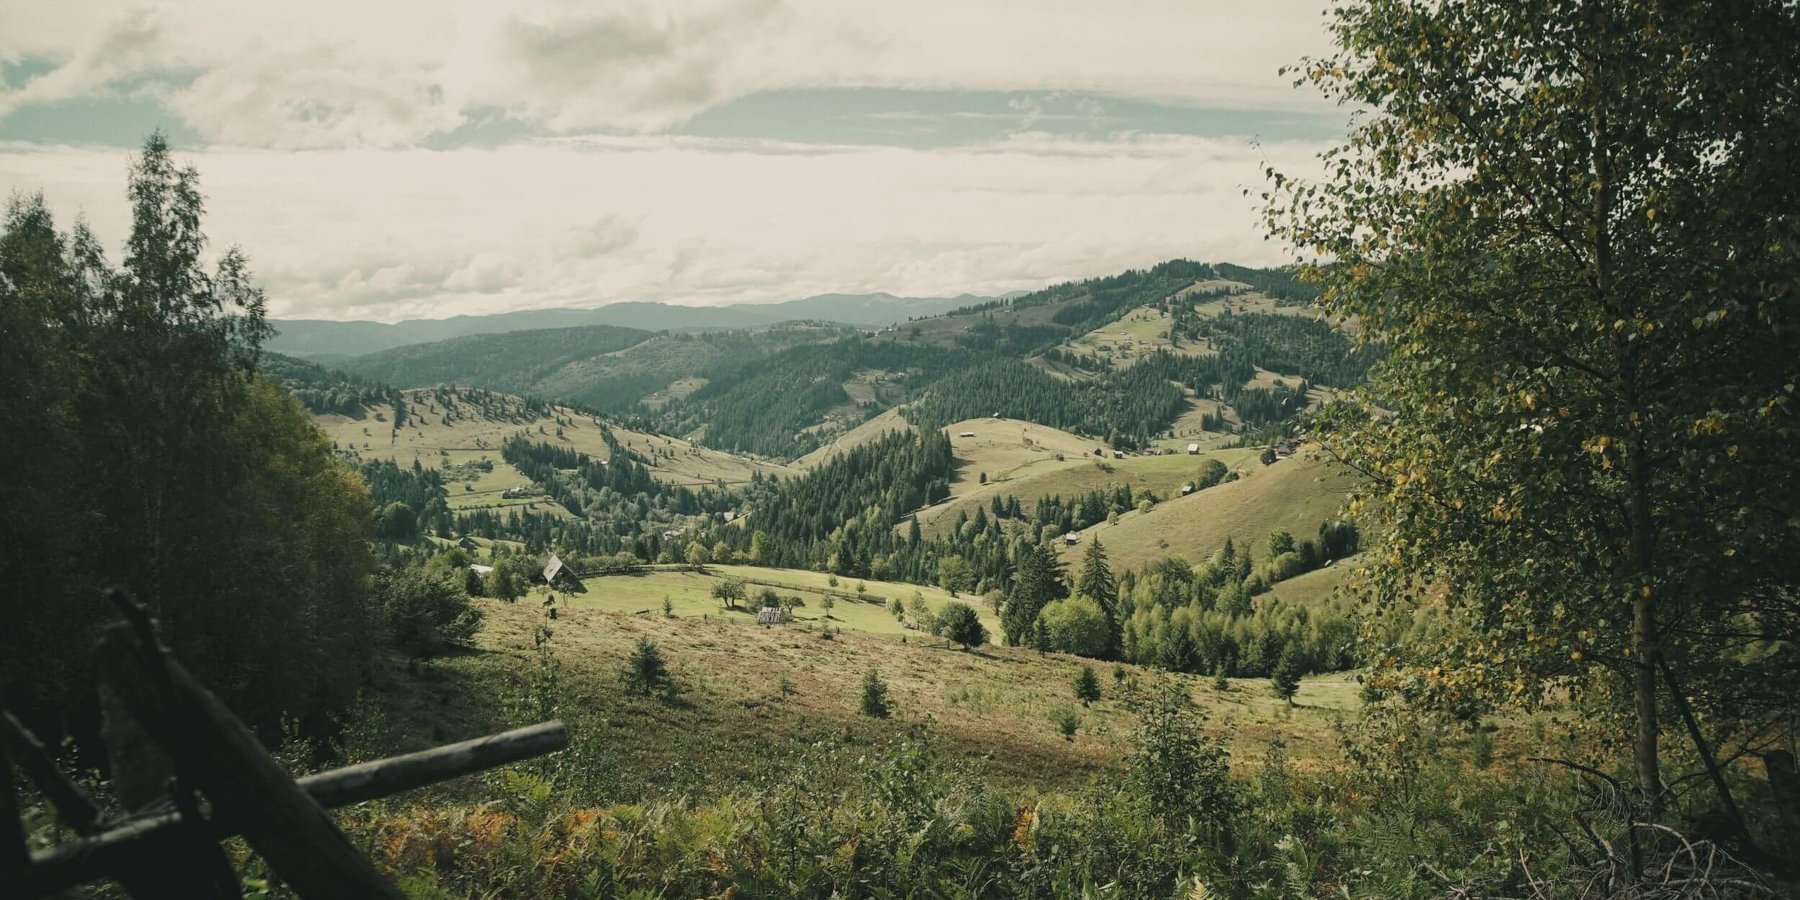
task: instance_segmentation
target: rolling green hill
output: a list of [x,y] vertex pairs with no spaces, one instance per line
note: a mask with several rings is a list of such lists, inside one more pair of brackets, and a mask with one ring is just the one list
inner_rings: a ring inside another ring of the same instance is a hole
[[513,393],[530,393],[538,381],[571,362],[606,355],[640,344],[652,336],[650,332],[605,325],[574,328],[535,330],[463,336],[439,342],[401,347],[353,359],[341,367],[357,374],[407,388],[444,384],[460,384]]
[[753,332],[656,333],[605,325],[464,336],[431,343],[416,344],[345,360],[339,367],[356,374],[404,387],[458,384],[579,404],[610,413],[622,412],[682,379],[728,371],[792,346],[834,338],[847,333],[842,326],[795,323]]
[[[1229,538],[1240,545],[1259,549],[1270,532],[1282,528],[1301,538],[1313,535],[1322,521],[1339,517],[1356,478],[1348,472],[1304,452],[1266,467],[1259,464],[1241,471],[1243,478],[1158,504],[1147,513],[1132,512],[1121,516],[1117,524],[1099,524],[1079,533],[1082,543],[1099,536],[1119,567],[1137,567],[1164,556],[1175,555],[1196,563],[1207,558]],[[1066,559],[1079,558],[1079,545],[1062,550]]]
[[689,306],[664,303],[624,302],[593,308],[527,310],[498,314],[410,320],[393,323],[296,319],[273,320],[276,332],[266,346],[269,350],[321,361],[328,357],[334,361],[410,345],[436,342],[469,335],[603,325],[653,331],[707,331],[761,328],[791,321],[820,321],[863,327],[881,327],[912,318],[931,316],[964,306],[993,301],[992,297],[965,295],[952,298],[897,297],[888,293],[860,294],[833,293],[776,303],[748,303],[717,306]]

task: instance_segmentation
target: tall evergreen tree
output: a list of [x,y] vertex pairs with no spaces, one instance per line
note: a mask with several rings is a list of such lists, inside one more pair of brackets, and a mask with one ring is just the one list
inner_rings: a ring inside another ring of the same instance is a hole
[[1039,613],[1045,604],[1064,595],[1066,591],[1061,581],[1053,554],[1047,547],[1027,541],[1020,543],[1015,552],[1017,572],[1002,615],[1002,627],[1007,643],[1015,646],[1025,644],[1030,638]]
[[1095,536],[1084,552],[1082,567],[1077,579],[1076,592],[1095,601],[1106,615],[1110,633],[1108,656],[1116,656],[1121,632],[1121,620],[1117,582],[1109,566],[1104,549],[1099,538]]

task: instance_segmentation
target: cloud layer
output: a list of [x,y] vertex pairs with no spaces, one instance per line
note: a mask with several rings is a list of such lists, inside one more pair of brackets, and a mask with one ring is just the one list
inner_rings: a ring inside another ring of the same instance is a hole
[[841,0],[619,0],[602,4],[556,0],[509,4],[431,0],[320,0],[303,4],[242,3],[237,0],[183,0],[148,6],[134,0],[47,4],[33,0],[0,0],[0,60],[33,60],[48,70],[0,88],[0,117],[23,106],[146,91],[211,143],[270,148],[397,147],[419,144],[493,113],[555,133],[655,133],[730,100],[767,90],[844,86],[1003,90],[1070,90],[1216,106],[1287,107],[1307,103],[1275,74],[1278,66],[1321,48],[1317,2],[1274,0],[1254,5],[1155,0],[1106,5],[1077,0],[1035,0],[1029,3],[917,0],[899,4],[846,3]]
[[[1006,141],[960,149],[833,148],[661,137],[594,138],[511,144],[496,149],[263,151],[214,149],[193,154],[209,201],[208,233],[249,251],[278,315],[391,319],[550,306],[584,306],[629,299],[708,303],[781,299],[831,291],[887,291],[920,295],[1033,288],[1059,278],[1091,276],[1180,256],[1272,263],[1282,256],[1257,236],[1253,210],[1241,189],[1254,186],[1263,162],[1304,169],[1317,147],[1295,143],[1256,148],[1223,139],[1134,137],[1098,142],[1025,135]],[[45,192],[65,220],[81,211],[115,247],[128,227],[123,195],[124,152],[0,146],[0,183]]]
[[[1272,264],[1283,256],[1261,240],[1244,189],[1258,184],[1262,163],[1303,170],[1319,146],[1228,135],[1320,136],[1319,103],[1291,90],[1276,68],[1322,48],[1318,0],[1270,0],[1251,6],[1185,0],[851,3],[840,0],[538,0],[508,5],[481,0],[328,0],[283,4],[214,0],[84,0],[78,3],[0,0],[0,190],[43,190],[66,216],[83,209],[107,240],[124,238],[124,145],[146,121],[171,125],[202,172],[210,204],[209,233],[251,252],[279,315],[390,319],[641,299],[703,303],[781,299],[837,290],[940,294],[1013,290],[1184,256]],[[68,146],[36,124],[86,115],[84,137],[129,120],[111,147]]]

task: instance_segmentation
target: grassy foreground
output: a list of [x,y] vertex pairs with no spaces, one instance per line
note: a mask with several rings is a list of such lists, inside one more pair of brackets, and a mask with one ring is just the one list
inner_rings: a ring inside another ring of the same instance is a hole
[[[487,618],[474,651],[387,671],[374,687],[383,715],[351,738],[384,751],[554,716],[569,722],[572,746],[557,756],[347,812],[339,820],[411,896],[721,897],[786,896],[1423,896],[1410,852],[1440,854],[1478,839],[1499,815],[1532,829],[1568,787],[1501,772],[1470,778],[1471,750],[1455,734],[1358,722],[1356,684],[1342,675],[1306,680],[1292,709],[1275,700],[1260,679],[1226,685],[1124,667],[1128,690],[1103,666],[1104,698],[1087,709],[1073,702],[1069,686],[1082,660],[1004,648],[967,652],[932,642],[845,630],[828,640],[805,627],[764,628],[727,616],[613,612],[578,599],[548,619],[540,593],[514,604],[480,601]],[[674,697],[633,695],[619,674],[640,638],[656,642],[681,688]],[[1189,776],[1161,786],[1144,783],[1133,757],[1160,728],[1165,752],[1217,745],[1230,772],[1202,757],[1169,763]],[[1205,715],[1191,732],[1124,699],[1161,696],[1163,684],[1188,695]],[[877,669],[889,685],[895,716],[873,719],[859,711],[860,680]],[[1059,709],[1076,716],[1077,731],[1066,740],[1049,719]],[[1350,758],[1339,747],[1346,738],[1363,749]],[[1402,782],[1388,775],[1396,763],[1412,773]]]
[[[388,669],[376,687],[394,741],[410,746],[467,737],[512,724],[521,711],[508,704],[527,695],[540,665],[551,660],[558,671],[553,701],[582,737],[604,748],[618,797],[633,798],[675,790],[705,796],[757,777],[759,759],[771,748],[802,746],[830,733],[869,739],[902,731],[907,721],[931,721],[950,752],[1004,783],[1037,788],[1072,786],[1117,769],[1133,719],[1119,700],[1112,664],[1094,663],[1106,696],[1086,709],[1074,699],[1071,684],[1086,659],[998,646],[969,653],[920,634],[857,629],[849,620],[827,641],[813,622],[760,628],[744,613],[722,614],[716,601],[683,598],[670,618],[661,613],[661,586],[704,576],[662,572],[647,577],[640,601],[621,591],[602,597],[608,578],[585,595],[559,595],[557,619],[547,619],[539,591],[513,604],[477,600],[487,617],[475,650],[430,661],[416,672]],[[1183,678],[1196,701],[1212,717],[1208,730],[1252,758],[1279,736],[1300,760],[1321,757],[1330,749],[1332,720],[1357,706],[1355,681],[1341,674],[1307,679],[1291,709],[1274,697],[1263,679],[1234,680],[1221,692],[1207,679]],[[621,674],[639,637],[656,642],[682,690],[673,702],[634,696],[624,689]],[[891,688],[897,718],[878,721],[859,714],[860,681],[870,669],[878,670]],[[1065,740],[1050,718],[1065,709],[1079,717],[1077,735]],[[1144,669],[1120,666],[1129,680],[1153,677]],[[551,635],[539,650],[534,638],[546,627]]]

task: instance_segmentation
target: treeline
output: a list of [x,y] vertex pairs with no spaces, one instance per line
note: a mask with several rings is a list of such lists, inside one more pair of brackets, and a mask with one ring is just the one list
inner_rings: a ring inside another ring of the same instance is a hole
[[1353,387],[1363,382],[1375,355],[1370,348],[1357,348],[1352,340],[1323,319],[1297,315],[1226,311],[1216,316],[1194,318],[1183,323],[1184,335],[1191,339],[1208,339],[1220,353],[1240,357],[1268,370],[1302,377],[1310,381],[1338,387]]
[[357,419],[363,418],[370,407],[391,403],[396,411],[395,428],[404,422],[405,403],[399,389],[337,370],[330,370],[308,361],[264,351],[256,361],[260,370],[284,388],[306,409],[317,414],[335,414]]
[[115,267],[84,223],[61,232],[42,196],[15,196],[0,223],[0,359],[5,359],[6,389],[0,392],[0,450],[15,474],[0,487],[0,696],[46,736],[76,735],[89,749],[99,747],[89,653],[101,627],[118,614],[101,599],[102,588],[120,584],[149,606],[181,661],[249,722],[269,730],[285,716],[317,728],[356,694],[379,633],[379,617],[369,604],[369,494],[357,476],[338,461],[303,409],[257,366],[259,345],[268,334],[263,296],[240,253],[229,247],[208,267],[198,173],[175,162],[158,134],[130,164],[131,227],[123,258]]
[[1226,263],[1218,263],[1213,266],[1218,278],[1248,284],[1260,293],[1280,301],[1285,301],[1283,305],[1302,305],[1318,302],[1322,290],[1316,285],[1299,281],[1297,268],[1258,269]]
[[1198,567],[1176,556],[1157,561],[1122,578],[1120,655],[1128,661],[1184,672],[1242,677],[1268,677],[1284,662],[1298,672],[1337,671],[1357,664],[1352,649],[1356,629],[1345,610],[1254,602],[1278,583],[1357,553],[1361,537],[1353,521],[1321,522],[1318,539],[1297,540],[1285,530],[1270,534],[1265,560],[1260,564],[1228,538],[1224,546]]
[[369,489],[373,506],[377,510],[376,531],[381,538],[397,541],[409,541],[424,533],[447,535],[454,524],[447,505],[443,473],[437,469],[423,467],[417,459],[409,469],[390,460],[364,462],[358,470]]
[[[655,533],[677,524],[681,518],[722,513],[743,502],[739,494],[719,488],[666,484],[653,479],[645,458],[622,445],[609,430],[603,432],[611,457],[604,462],[573,450],[513,434],[502,445],[502,456],[570,514],[572,520],[541,513],[513,510],[503,517],[488,509],[459,515],[459,524],[467,531],[489,537],[521,541],[534,551],[557,549],[563,552],[597,555],[633,552],[650,561],[661,554],[660,538]],[[753,474],[752,490],[762,483],[760,473]]]
[[521,394],[533,392],[540,380],[568,364],[622,350],[648,340],[653,332],[607,325],[468,335],[430,343],[398,347],[356,358],[346,364],[358,374],[403,387],[420,387],[438,384],[464,384]]
[[660,431],[679,434],[704,428],[706,444],[723,449],[787,458],[802,455],[818,446],[821,436],[805,431],[833,409],[851,403],[842,385],[864,371],[891,373],[893,382],[876,386],[878,404],[888,405],[905,399],[908,383],[927,382],[972,362],[968,355],[930,346],[855,337],[826,343],[791,347],[765,360],[746,360],[731,370],[715,372],[705,387],[669,405],[653,420]]
[[1183,394],[1154,371],[1135,366],[1088,381],[1072,383],[1059,380],[1030,365],[1010,358],[988,361],[941,379],[907,411],[910,419],[944,422],[995,415],[1023,420],[1103,438],[1110,445],[1133,448],[1146,446],[1151,438],[1162,431],[1183,409]]
[[953,461],[949,437],[939,429],[924,429],[922,435],[896,431],[831,459],[804,478],[783,482],[755,505],[749,528],[718,529],[719,549],[733,552],[752,564],[825,570],[855,577],[872,577],[878,557],[886,568],[900,541],[893,528],[914,510],[948,497]]

